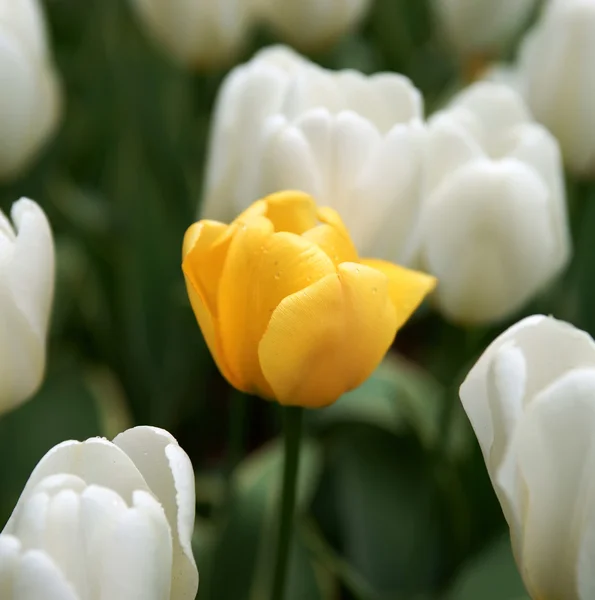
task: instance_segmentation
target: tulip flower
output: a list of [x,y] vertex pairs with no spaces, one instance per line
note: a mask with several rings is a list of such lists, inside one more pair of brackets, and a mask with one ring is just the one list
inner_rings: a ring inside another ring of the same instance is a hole
[[68,441],[57,445],[44,456],[33,471],[10,519],[0,537],[0,594],[3,600],[94,600],[98,598],[113,600],[194,600],[198,586],[198,575],[191,548],[195,508],[194,475],[189,458],[167,431],[151,427],[136,427],[120,434],[112,442],[95,437],[84,442]]
[[345,221],[359,253],[401,263],[418,206],[419,171],[424,137],[422,97],[407,78],[396,74],[382,73],[368,77],[354,71],[328,72],[284,48],[273,48],[260,53],[252,61],[234,70],[223,85],[217,105],[212,134],[202,217],[229,221],[260,197],[284,189],[297,189],[313,195],[322,204],[336,209]]
[[0,80],[3,84],[0,99],[0,179],[6,179],[17,175],[30,164],[56,127],[60,111],[60,92],[56,73],[50,54],[41,3],[37,0],[0,0]]
[[460,389],[460,397],[478,439],[491,480],[510,528],[513,550],[521,574],[532,599],[591,600],[595,591],[592,562],[595,551],[595,501],[591,460],[595,455],[595,343],[589,335],[563,322],[545,316],[531,316],[511,327],[491,344],[471,370]]
[[462,54],[483,53],[498,53],[526,24],[531,12],[537,4],[537,0],[464,0],[434,0],[434,6],[438,24],[442,29],[449,42]]
[[17,406],[32,396],[41,384],[45,369],[46,339],[54,286],[54,246],[50,226],[44,213],[36,203],[24,198],[13,204],[11,213],[15,229],[0,210],[0,414]]
[[192,306],[208,346],[222,374],[237,389],[293,406],[320,407],[333,403],[341,394],[360,385],[373,371],[389,348],[396,333],[436,283],[433,277],[378,260],[360,259],[338,214],[330,208],[318,208],[312,198],[305,193],[289,191],[275,194],[253,204],[230,225],[208,220],[199,221],[189,228],[184,239],[183,269]]
[[558,138],[566,165],[576,174],[593,177],[595,173],[595,121],[592,108],[595,103],[595,89],[593,85],[593,71],[592,58],[595,51],[595,2],[591,0],[553,0],[546,5],[540,19],[526,38],[520,51],[518,63],[518,74],[525,97],[536,119],[545,125]]
[[490,323],[510,316],[549,284],[567,264],[571,247],[564,192],[561,158],[556,140],[541,126],[533,122],[519,95],[507,86],[484,82],[469,87],[444,111],[436,115],[429,124],[424,169],[421,208],[412,246],[415,257],[410,261],[438,277],[440,285],[434,301],[447,318],[462,323]]
[[176,60],[182,64],[202,69],[221,66],[230,62],[239,53],[249,34],[253,20],[252,2],[242,0],[130,0],[131,5],[140,23],[150,36]]
[[279,33],[280,37],[292,45],[305,50],[315,50],[332,44],[339,38],[357,25],[365,15],[371,4],[371,0],[260,0],[260,9],[264,21],[268,23]]

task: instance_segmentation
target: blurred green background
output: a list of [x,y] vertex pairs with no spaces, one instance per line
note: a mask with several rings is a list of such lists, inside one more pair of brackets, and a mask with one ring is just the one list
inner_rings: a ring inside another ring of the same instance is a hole
[[[192,459],[197,475],[198,512],[195,547],[201,579],[200,600],[260,600],[268,588],[274,548],[272,537],[281,462],[278,407],[232,391],[218,373],[205,346],[188,303],[180,267],[182,234],[197,215],[208,130],[217,89],[226,72],[195,74],[174,64],[141,33],[124,0],[48,0],[46,6],[55,56],[65,89],[65,112],[59,133],[24,177],[0,188],[0,208],[6,211],[23,194],[37,200],[47,212],[56,235],[58,270],[46,383],[33,400],[0,419],[0,525],[6,521],[33,466],[51,446],[65,439],[114,434],[134,424],[151,424],[171,430]],[[425,307],[399,336],[394,350],[369,381],[328,409],[309,414],[299,489],[300,520],[294,542],[288,596],[289,600],[520,599],[525,595],[512,559],[505,524],[476,442],[457,400],[457,388],[472,362],[500,330],[464,330],[447,324]],[[377,0],[362,28],[314,59],[329,68],[356,68],[366,72],[389,70],[404,73],[423,91],[430,112],[460,86],[459,65],[439,38],[426,0]],[[589,245],[595,215],[585,214],[574,224],[583,230],[573,266],[558,287],[529,306],[524,313],[551,312],[595,333],[593,260]],[[276,40],[262,30],[243,57]],[[238,451],[243,458],[233,474],[231,494],[225,482]],[[571,185],[576,202],[591,190]]]

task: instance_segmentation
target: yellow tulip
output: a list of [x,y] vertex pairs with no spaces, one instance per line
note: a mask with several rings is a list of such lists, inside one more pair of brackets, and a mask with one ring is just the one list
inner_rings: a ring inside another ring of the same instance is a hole
[[338,214],[331,209],[317,207],[313,198],[303,192],[285,191],[257,201],[229,225],[214,221],[202,220],[192,225],[186,233],[183,246],[183,269],[190,301],[207,344],[222,374],[237,389],[290,405],[314,408],[331,404],[344,393],[362,384],[377,366],[391,345],[396,333],[435,285],[434,277],[378,260],[360,259]]

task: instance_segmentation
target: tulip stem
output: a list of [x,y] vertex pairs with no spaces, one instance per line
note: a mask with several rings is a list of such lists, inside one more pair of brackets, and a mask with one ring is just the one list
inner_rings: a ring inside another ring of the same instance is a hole
[[289,558],[293,525],[298,471],[299,467],[300,445],[303,414],[303,407],[284,407],[284,461],[282,494],[279,515],[279,525],[277,543],[276,563],[272,591],[271,600],[283,600],[288,562]]

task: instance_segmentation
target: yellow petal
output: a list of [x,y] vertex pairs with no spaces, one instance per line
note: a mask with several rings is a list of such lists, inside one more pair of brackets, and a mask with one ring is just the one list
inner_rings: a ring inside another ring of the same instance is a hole
[[317,244],[331,259],[335,265],[345,262],[354,262],[358,261],[358,257],[357,252],[350,238],[341,232],[341,230],[327,224],[321,224],[305,232],[301,236]]
[[389,293],[397,312],[397,328],[401,328],[419,306],[423,300],[435,287],[438,280],[433,276],[384,261],[375,259],[362,259],[360,262],[385,274],[389,281]]
[[216,299],[219,281],[231,238],[228,234],[229,226],[215,221],[204,220],[194,224],[188,229],[184,238],[183,249],[184,258],[182,267],[185,274],[191,274],[192,279],[200,290],[200,295],[207,304],[210,312],[215,314],[217,303]]
[[216,320],[208,308],[207,304],[201,294],[200,288],[191,271],[184,270],[184,273],[188,295],[195,315],[203,336],[217,366],[223,375],[234,387],[238,388],[240,383],[239,381],[230,370],[224,357]]
[[259,217],[266,216],[267,208],[267,203],[263,200],[258,200],[251,205],[245,210],[234,220],[232,224],[243,224],[249,220],[255,217]]
[[338,268],[338,273],[327,276],[311,286],[284,299],[275,310],[259,347],[259,357],[263,373],[270,385],[277,400],[283,404],[310,407],[320,407],[333,403],[345,392],[356,387],[365,381],[380,362],[392,343],[397,327],[396,311],[389,297],[387,278],[377,270],[354,263],[343,263]]
[[230,245],[220,284],[218,303],[218,312],[223,350],[231,368],[241,381],[242,389],[251,388],[253,392],[272,398],[272,392],[261,371],[258,356],[258,346],[273,312],[283,299],[317,281],[326,275],[335,272],[334,266],[328,257],[314,244],[292,233],[274,233],[272,224],[267,218],[253,218],[237,231]]
[[299,235],[313,227],[317,224],[317,208],[314,199],[309,195],[303,192],[297,191],[283,191],[269,196],[263,199],[267,206],[266,216],[274,225],[275,231],[280,232],[284,231],[294,233]]
[[350,233],[344,224],[338,212],[330,207],[319,207],[317,211],[317,217],[320,222],[331,226],[336,229],[343,234],[347,238],[351,239]]
[[183,242],[182,255],[183,260],[189,252],[193,247],[199,236],[202,228],[202,222],[199,221],[191,225],[187,230],[184,236]]

